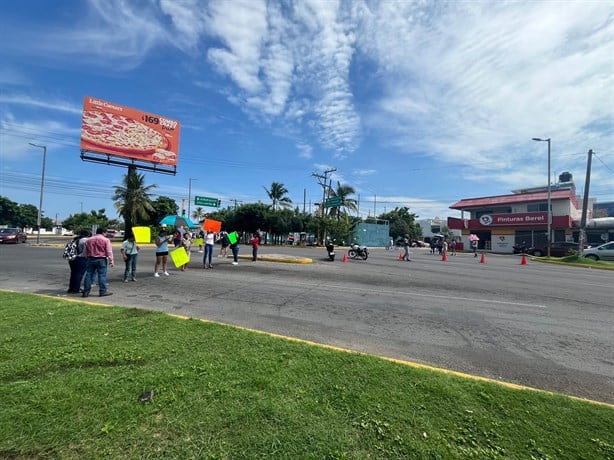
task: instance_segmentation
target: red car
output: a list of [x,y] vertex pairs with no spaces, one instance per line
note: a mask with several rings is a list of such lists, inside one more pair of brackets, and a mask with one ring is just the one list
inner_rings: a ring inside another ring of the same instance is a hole
[[21,243],[25,243],[27,240],[27,234],[18,228],[0,228],[0,243],[6,244],[7,243],[15,243],[13,244]]

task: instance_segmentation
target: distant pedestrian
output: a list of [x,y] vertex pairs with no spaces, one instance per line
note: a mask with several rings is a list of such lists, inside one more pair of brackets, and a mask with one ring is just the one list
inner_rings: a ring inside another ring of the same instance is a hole
[[78,235],[73,238],[71,242],[75,247],[74,257],[68,256],[66,257],[68,261],[70,269],[70,274],[69,287],[66,293],[78,293],[82,292],[81,286],[86,272],[86,265],[87,261],[85,255],[85,244],[87,238],[91,236],[91,232],[87,230],[81,230]]
[[456,240],[454,239],[452,239],[449,245],[449,247],[451,255],[452,256],[456,255]]
[[260,244],[260,239],[258,235],[258,233],[254,233],[250,241],[250,243],[252,246],[252,260],[253,262],[257,261],[258,248]]
[[129,279],[134,282],[136,281],[136,270],[138,255],[140,248],[136,243],[134,235],[131,232],[128,237],[122,244],[120,251],[125,264],[124,278],[123,279],[124,283],[127,283]]
[[477,240],[473,240],[471,243],[471,247],[474,254],[474,258],[477,258],[478,241]]
[[447,240],[443,240],[442,243],[442,254],[444,258],[447,256],[449,246]]
[[395,250],[394,243],[394,242],[393,238],[390,238],[388,250],[390,251],[394,251]]
[[160,276],[158,271],[161,265],[164,275],[169,276],[167,269],[168,249],[168,243],[172,241],[174,237],[167,235],[166,229],[162,228],[159,232],[158,236],[155,238],[156,252],[156,259],[154,271],[154,277],[158,277]]
[[188,269],[191,253],[192,240],[189,232],[184,232],[182,236],[182,240],[181,245],[185,250],[187,254],[188,258],[188,262],[187,262],[181,267],[181,271],[185,271]]
[[207,230],[205,237],[205,248],[203,260],[203,268],[210,269],[212,268],[212,257],[215,240],[215,234],[211,230]]
[[237,237],[237,240],[229,246],[231,250],[233,256],[233,260],[232,265],[238,265],[239,244],[239,240]]
[[110,240],[106,236],[106,229],[101,227],[97,229],[95,236],[87,239],[85,243],[85,253],[87,257],[85,281],[82,297],[89,297],[93,279],[97,274],[99,287],[99,296],[108,296],[113,294],[107,290],[106,278],[108,266],[114,267],[113,253]]
[[409,251],[410,245],[409,235],[406,234],[403,240],[403,251],[404,249],[403,260],[406,261],[410,261],[410,255]]
[[436,244],[435,240],[431,240],[429,244],[431,253],[433,256],[435,253]]
[[220,235],[220,239],[221,245],[220,252],[218,257],[225,258],[227,258],[227,253],[230,242],[227,231],[222,231]]

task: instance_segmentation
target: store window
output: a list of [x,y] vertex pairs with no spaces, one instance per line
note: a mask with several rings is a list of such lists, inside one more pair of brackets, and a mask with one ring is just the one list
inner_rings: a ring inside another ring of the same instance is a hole
[[528,204],[527,207],[527,212],[547,212],[548,208],[547,203],[540,203],[538,204]]

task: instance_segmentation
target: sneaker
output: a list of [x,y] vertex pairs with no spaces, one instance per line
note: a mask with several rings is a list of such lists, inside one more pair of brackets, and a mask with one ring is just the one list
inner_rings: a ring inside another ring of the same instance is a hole
[[107,292],[99,294],[100,297],[110,296],[114,294],[111,292]]
[[238,262],[234,262],[233,260],[232,265],[238,265]]
[[154,277],[159,277],[160,276],[159,273],[155,272],[157,273],[154,273]]
[[136,278],[132,278],[131,281],[136,282],[137,281]]
[[123,281],[124,283],[128,283],[128,279],[124,279]]
[[169,273],[165,271],[164,274],[165,276],[169,276]]

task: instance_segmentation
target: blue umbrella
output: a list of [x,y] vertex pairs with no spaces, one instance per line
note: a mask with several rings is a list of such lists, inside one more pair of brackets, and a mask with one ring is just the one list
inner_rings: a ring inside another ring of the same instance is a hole
[[186,228],[194,228],[198,226],[192,222],[189,218],[185,216],[170,215],[165,217],[160,221],[160,225],[165,225],[169,226],[178,227],[182,226]]

